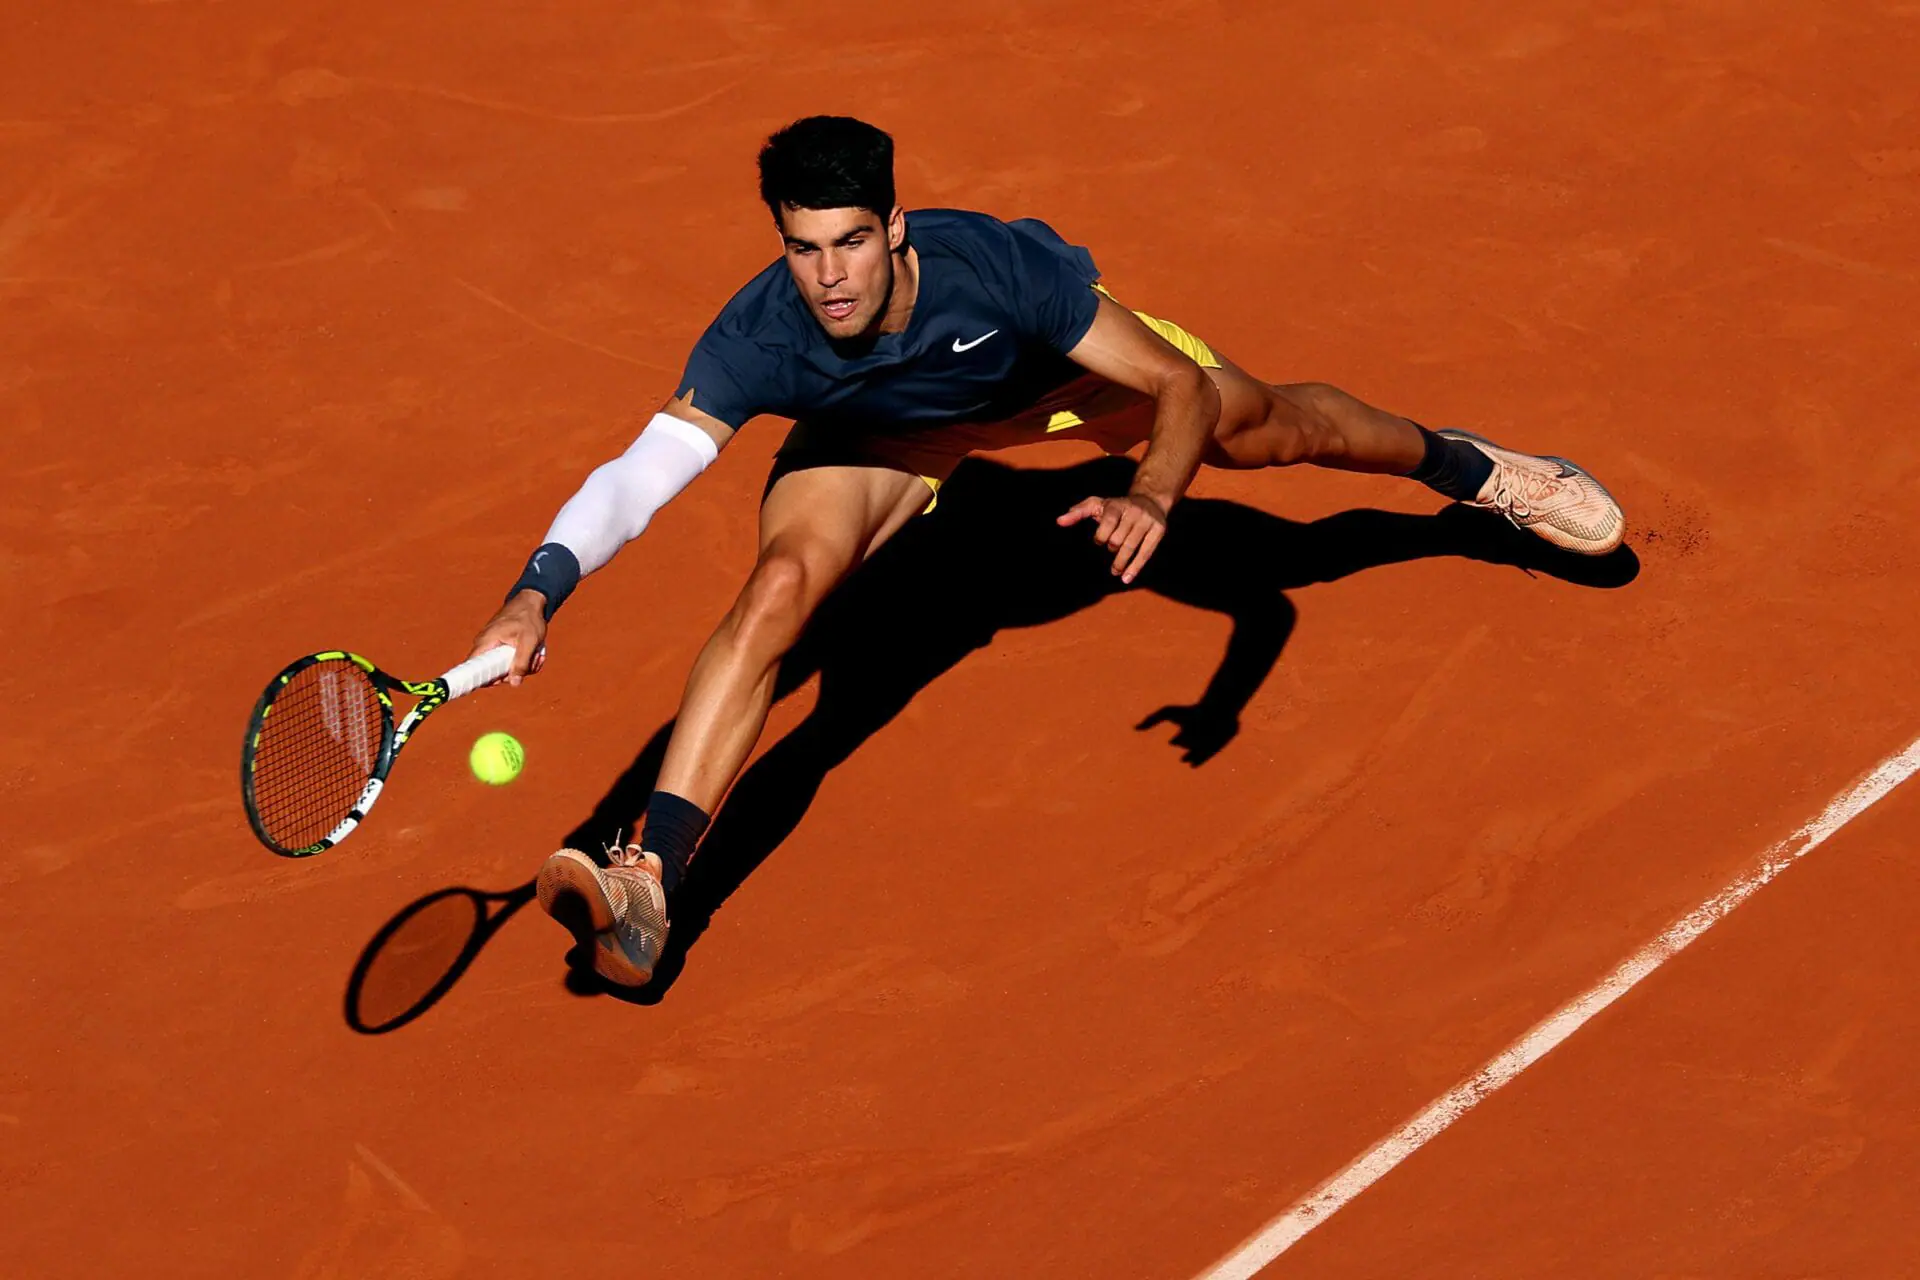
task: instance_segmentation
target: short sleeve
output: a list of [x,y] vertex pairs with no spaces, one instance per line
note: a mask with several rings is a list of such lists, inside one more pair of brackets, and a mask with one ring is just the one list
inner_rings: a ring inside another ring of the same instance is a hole
[[771,410],[777,391],[766,384],[766,356],[755,344],[728,334],[725,315],[704,333],[690,353],[675,398],[689,397],[693,407],[738,430],[751,417]]
[[1007,224],[1013,233],[1020,323],[1026,335],[1065,355],[1081,341],[1093,324],[1098,308],[1098,297],[1093,286],[1100,276],[1090,254],[1083,248],[1065,242],[1051,228],[1032,218]]

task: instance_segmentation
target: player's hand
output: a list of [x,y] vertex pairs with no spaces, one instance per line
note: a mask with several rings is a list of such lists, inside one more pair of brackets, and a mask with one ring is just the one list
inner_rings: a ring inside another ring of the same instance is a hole
[[1164,537],[1167,519],[1167,507],[1160,502],[1143,494],[1131,494],[1120,498],[1089,497],[1058,518],[1057,524],[1065,528],[1088,519],[1096,519],[1095,540],[1116,553],[1111,571],[1126,583],[1134,581]]
[[512,666],[503,680],[507,685],[518,686],[527,675],[538,672],[544,664],[547,622],[544,616],[545,597],[529,588],[518,593],[503,606],[476,637],[470,657],[479,655],[503,644],[514,646],[515,654]]
[[1170,722],[1178,730],[1171,739],[1171,745],[1181,749],[1183,762],[1198,768],[1216,755],[1239,733],[1239,720],[1232,712],[1212,707],[1203,702],[1191,705],[1168,705],[1150,714],[1134,727],[1142,732]]

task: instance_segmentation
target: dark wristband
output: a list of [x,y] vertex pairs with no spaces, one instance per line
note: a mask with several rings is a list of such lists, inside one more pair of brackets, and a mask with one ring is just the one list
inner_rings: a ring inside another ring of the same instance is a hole
[[507,595],[509,602],[521,591],[530,589],[539,592],[545,599],[543,617],[549,620],[578,585],[581,575],[579,563],[574,553],[562,543],[546,543],[533,553],[521,575]]

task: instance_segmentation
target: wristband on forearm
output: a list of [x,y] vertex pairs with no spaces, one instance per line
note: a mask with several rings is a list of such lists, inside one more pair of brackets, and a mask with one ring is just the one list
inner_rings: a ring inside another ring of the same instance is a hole
[[509,602],[522,591],[530,589],[539,592],[545,599],[542,616],[549,621],[578,584],[581,577],[580,565],[574,552],[562,543],[550,542],[543,545],[533,553],[521,575],[507,595]]

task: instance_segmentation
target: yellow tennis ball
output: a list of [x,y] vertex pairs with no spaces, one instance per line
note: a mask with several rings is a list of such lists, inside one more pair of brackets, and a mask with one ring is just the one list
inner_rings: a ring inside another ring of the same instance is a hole
[[491,785],[504,785],[516,779],[524,766],[524,751],[519,742],[507,733],[495,731],[482,735],[474,744],[470,752],[469,763],[475,777]]

